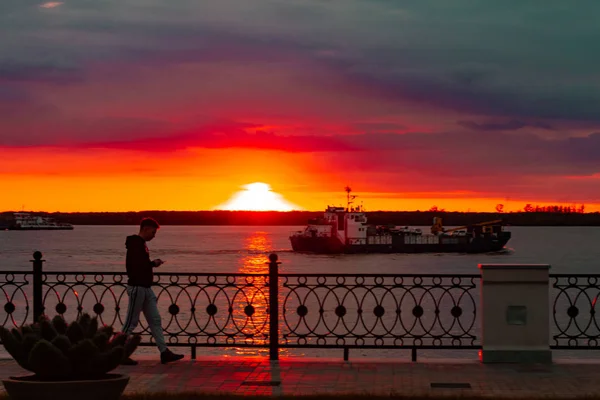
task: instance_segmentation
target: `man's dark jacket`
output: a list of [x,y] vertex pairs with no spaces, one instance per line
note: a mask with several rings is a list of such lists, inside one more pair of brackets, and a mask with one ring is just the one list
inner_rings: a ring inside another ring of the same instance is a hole
[[131,235],[126,238],[126,246],[127,250],[126,259],[126,269],[128,277],[128,285],[135,286],[140,286],[150,288],[153,282],[153,268],[155,267],[154,263],[150,260],[149,251],[143,238],[138,235]]

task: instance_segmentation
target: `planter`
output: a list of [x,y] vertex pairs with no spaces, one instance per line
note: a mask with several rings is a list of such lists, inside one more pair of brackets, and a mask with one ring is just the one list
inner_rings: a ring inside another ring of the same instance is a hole
[[56,381],[40,380],[34,375],[16,377],[12,377],[2,380],[5,389],[12,400],[50,400],[54,399],[67,400],[118,400],[129,382],[130,376],[121,374],[106,374],[103,378],[88,380]]

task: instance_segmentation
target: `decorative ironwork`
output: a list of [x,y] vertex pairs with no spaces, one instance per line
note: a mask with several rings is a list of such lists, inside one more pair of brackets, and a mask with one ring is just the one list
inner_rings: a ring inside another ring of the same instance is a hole
[[[171,344],[198,345],[265,346],[268,336],[268,280],[266,275],[244,274],[180,274],[160,273],[155,275],[154,287],[166,340]],[[44,312],[48,314],[57,313],[70,320],[85,312],[97,316],[100,322],[120,329],[126,316],[128,301],[126,290],[126,275],[119,273],[85,273],[45,272],[43,276],[43,298]],[[151,333],[144,318],[140,318],[140,326],[136,331],[141,333],[144,343],[153,343]]]
[[551,347],[557,349],[600,349],[600,327],[598,323],[595,306],[600,296],[600,275],[551,275],[552,283],[552,291],[550,304],[554,323],[552,330],[552,337],[554,341]]
[[11,326],[16,327],[25,324],[31,316],[29,299],[31,296],[30,291],[31,272],[24,273],[23,271],[5,271],[0,273],[0,289],[4,303],[2,309],[4,313],[0,312],[0,324],[7,327]]
[[[425,348],[480,348],[476,308],[479,302],[479,275],[375,275],[325,274],[278,274],[277,255],[270,255],[269,274],[209,274],[159,273],[155,275],[155,290],[166,338],[171,345],[190,346],[194,357],[196,346],[270,347],[270,358],[277,359],[279,347],[313,347],[344,348],[345,356],[349,348],[413,348]],[[101,323],[121,328],[127,308],[126,275],[122,273],[74,272],[44,272],[42,254],[35,252],[32,271],[1,271],[0,288],[5,303],[0,308],[0,324],[9,327],[21,326],[42,313],[59,314],[70,320],[85,312],[98,316]],[[554,349],[600,349],[600,331],[595,308],[600,292],[600,275],[549,275],[552,281],[550,308],[554,323],[551,332]],[[145,320],[141,318],[138,330],[144,338],[143,344],[152,344],[153,340]]]
[[[269,347],[271,359],[277,359],[279,347],[343,347],[346,355],[348,348],[405,348],[451,348],[478,348],[476,317],[479,275],[385,275],[279,274],[277,256],[273,253],[269,258],[269,273],[241,274],[211,274],[159,273],[155,275],[154,288],[166,338],[170,345],[191,346],[193,358],[196,346]],[[118,273],[43,271],[42,253],[35,252],[32,272],[6,272],[0,287],[6,298],[3,325],[19,326],[44,313],[49,315],[58,314],[71,321],[85,312],[98,317],[101,323],[121,329],[127,311],[126,274]],[[143,344],[152,345],[153,340],[145,319],[141,317],[138,332],[142,334]]]
[[283,347],[335,347],[388,348],[401,347],[440,348],[479,348],[475,330],[479,275],[384,275],[282,274],[283,284]]

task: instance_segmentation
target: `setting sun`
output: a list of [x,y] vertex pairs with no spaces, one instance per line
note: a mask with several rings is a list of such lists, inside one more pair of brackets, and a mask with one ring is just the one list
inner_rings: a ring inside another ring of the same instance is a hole
[[301,210],[302,208],[285,200],[282,195],[272,191],[270,185],[260,182],[243,185],[244,190],[239,191],[232,196],[228,201],[216,207],[217,210],[246,211],[284,211]]

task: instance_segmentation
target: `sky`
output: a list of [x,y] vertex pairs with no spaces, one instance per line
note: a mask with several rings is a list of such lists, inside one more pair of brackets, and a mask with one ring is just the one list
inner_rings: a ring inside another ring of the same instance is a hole
[[447,1],[437,0],[71,0],[48,2],[29,0],[0,1],[0,180],[3,186],[0,210],[75,211],[213,210],[239,196],[250,183],[263,182],[284,201],[306,210],[323,210],[327,205],[344,204],[344,186],[349,185],[367,210],[424,210],[435,207],[459,211],[493,211],[498,203],[507,211],[522,210],[526,204],[585,204],[586,211],[600,211],[600,61],[599,1],[578,0],[576,7],[562,0]]

